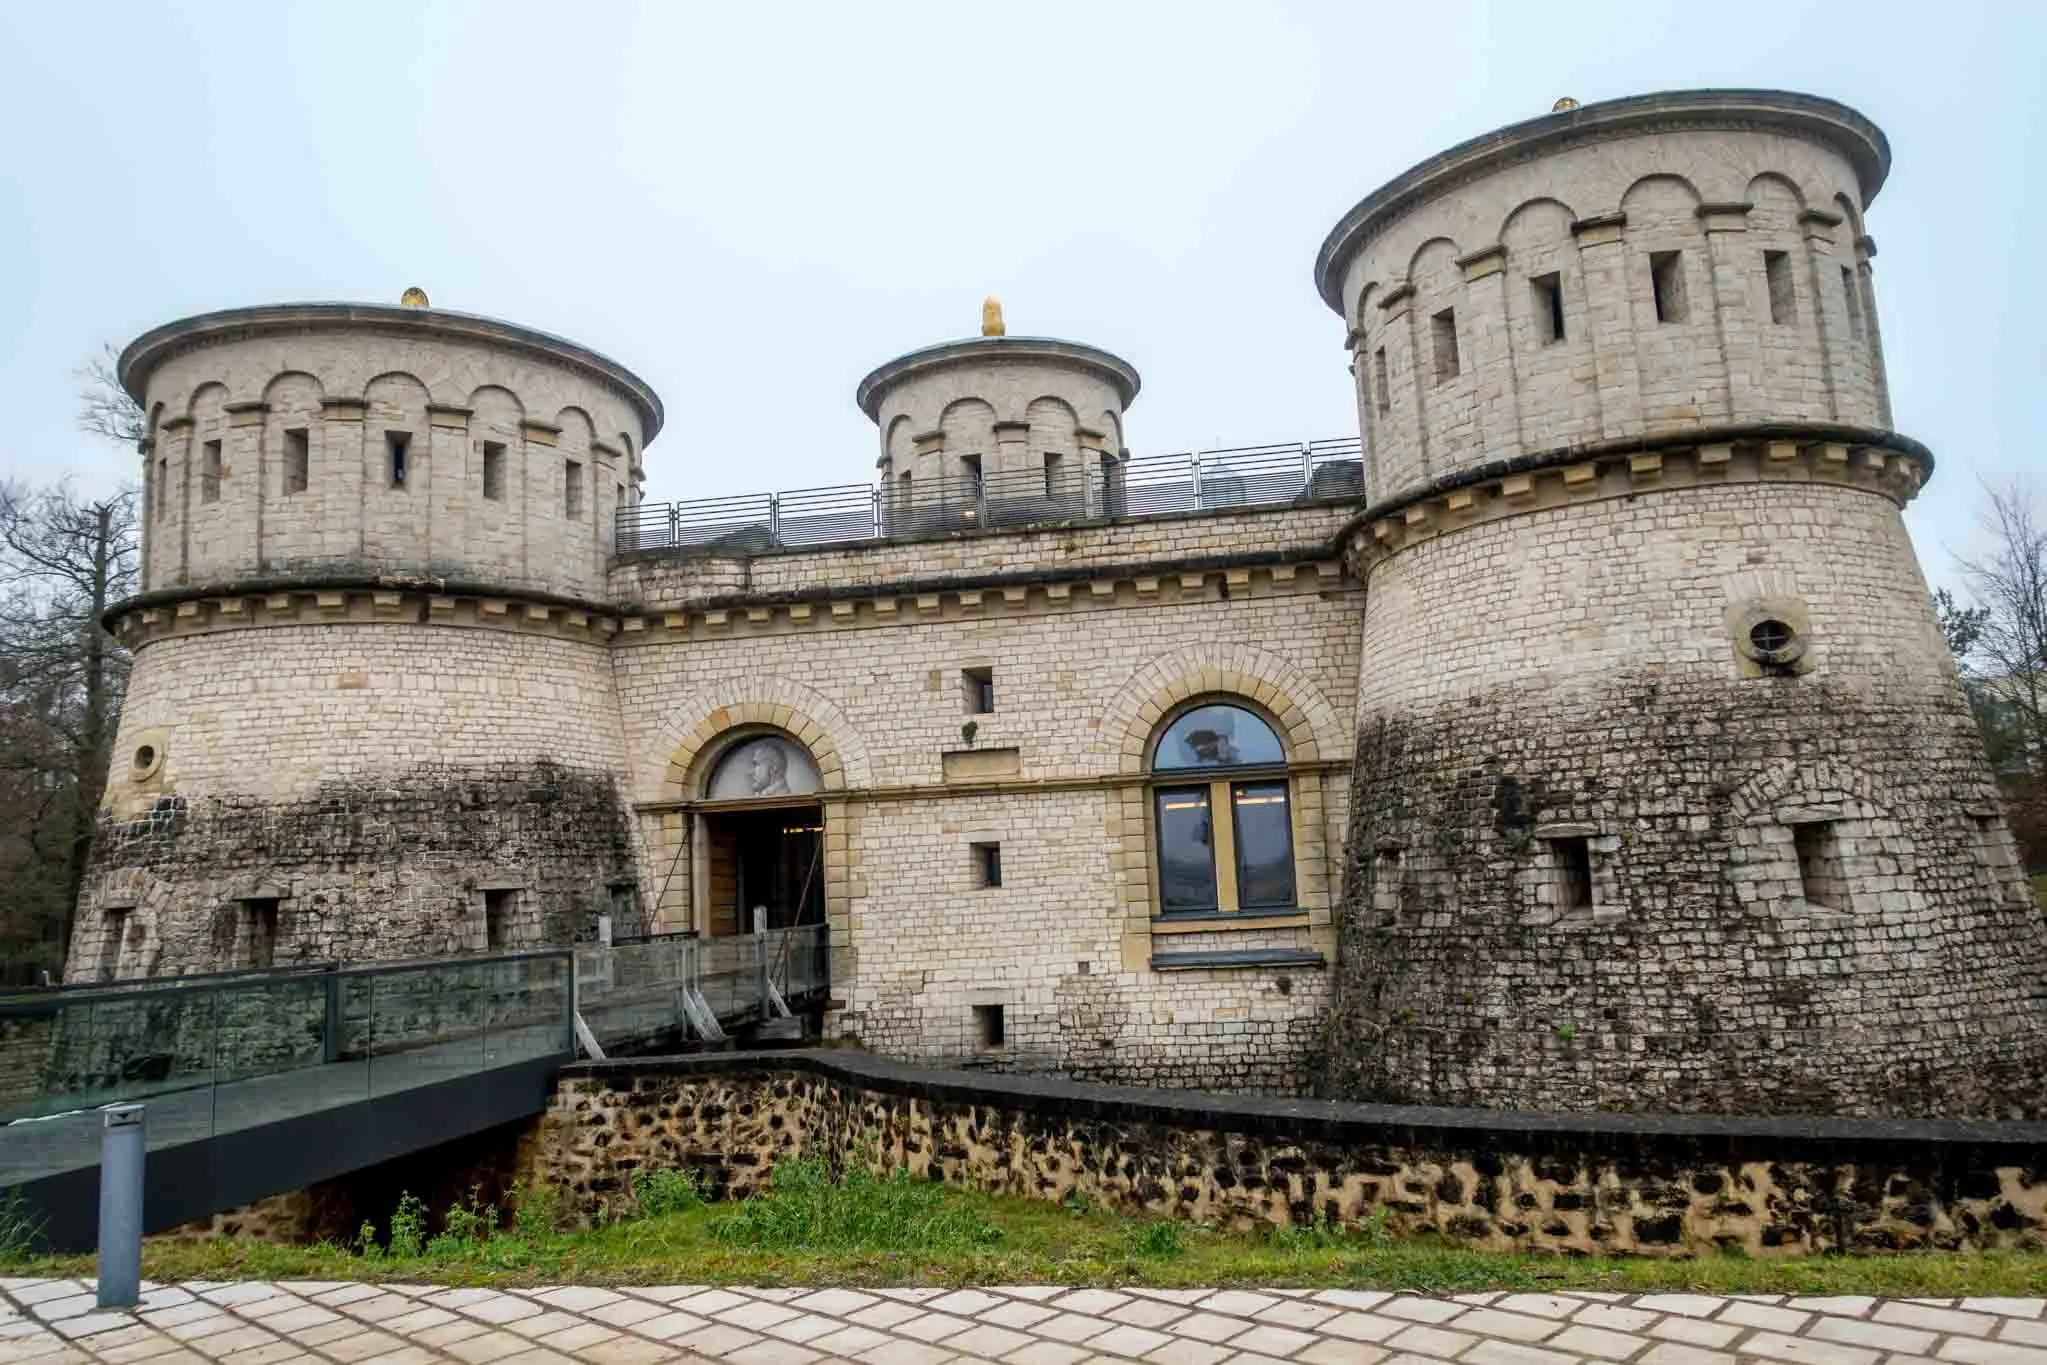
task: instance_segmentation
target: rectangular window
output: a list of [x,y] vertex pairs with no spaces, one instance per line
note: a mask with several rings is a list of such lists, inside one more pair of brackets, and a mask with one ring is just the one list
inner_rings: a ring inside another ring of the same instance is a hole
[[1376,851],[1372,863],[1371,902],[1377,924],[1383,928],[1398,925],[1402,905],[1404,880],[1402,853],[1400,849],[1382,847]]
[[962,669],[962,687],[967,713],[972,714],[989,714],[995,711],[995,692],[992,666]]
[[1829,822],[1805,822],[1792,825],[1793,840],[1802,895],[1808,905],[1822,909],[1843,910],[1847,908],[1846,885],[1834,826]]
[[1235,835],[1238,905],[1245,909],[1291,908],[1296,901],[1288,795],[1286,782],[1235,784],[1231,791]]
[[1439,384],[1455,377],[1461,372],[1454,309],[1444,309],[1431,318],[1435,379]]
[[573,520],[580,519],[583,513],[584,496],[583,463],[568,459],[565,463],[564,476],[564,511],[567,518]]
[[244,965],[256,969],[268,969],[274,965],[278,935],[279,901],[273,898],[245,900],[241,902],[241,932]]
[[98,966],[100,979],[107,982],[116,979],[131,912],[128,907],[106,910],[103,922],[103,933]]
[[1530,282],[1533,294],[1533,308],[1538,336],[1544,345],[1566,340],[1563,296],[1560,273],[1552,273],[1532,278]]
[[170,504],[168,481],[168,458],[159,458],[157,466],[157,514],[161,516],[166,515]]
[[1863,333],[1863,317],[1860,298],[1854,270],[1845,265],[1840,268],[1849,328],[1852,336],[1859,339]]
[[1656,318],[1659,323],[1681,323],[1687,320],[1688,312],[1681,251],[1650,253],[1650,275]]
[[984,491],[983,469],[981,456],[977,454],[961,455],[961,466],[964,477],[973,497],[978,498],[982,496]]
[[407,484],[410,433],[401,431],[385,431],[388,488],[402,490]]
[[504,495],[504,479],[505,445],[497,442],[483,442],[482,447],[482,496],[487,500],[502,500]]
[[1565,911],[1592,909],[1595,903],[1589,839],[1585,837],[1561,837],[1548,840],[1553,864],[1553,903],[1555,908]]
[[970,844],[973,864],[974,884],[979,889],[999,888],[1003,885],[1000,843],[991,842]]
[[1384,346],[1375,349],[1374,358],[1374,375],[1376,382],[1376,402],[1378,412],[1383,415],[1391,411],[1391,399],[1388,362]]
[[1155,794],[1160,883],[1160,903],[1163,914],[1216,910],[1218,906],[1209,787],[1159,789]]
[[310,461],[309,432],[305,429],[288,429],[283,434],[282,492],[286,495],[304,492],[309,485]]
[[1047,452],[1044,456],[1044,496],[1049,499],[1057,496],[1063,475],[1062,468],[1065,456],[1058,453]]
[[218,502],[221,494],[222,463],[222,442],[218,440],[206,441],[203,446],[201,480],[201,502],[208,504]]
[[1771,322],[1775,325],[1792,325],[1796,322],[1795,295],[1789,252],[1765,250],[1763,256]]
[[503,951],[514,944],[516,929],[515,920],[519,892],[515,889],[488,889],[483,892],[485,928],[485,946],[488,951]]
[[999,1049],[1005,1045],[1005,1031],[1004,1006],[997,1005],[976,1005],[971,1007],[974,1021],[977,1046],[983,1050]]

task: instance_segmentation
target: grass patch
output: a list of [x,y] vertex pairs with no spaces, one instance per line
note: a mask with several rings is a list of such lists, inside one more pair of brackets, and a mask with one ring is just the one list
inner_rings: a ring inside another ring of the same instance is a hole
[[[1264,1229],[1246,1233],[1113,1214],[1083,1201],[1057,1204],[959,1191],[908,1176],[856,1173],[835,1181],[815,1162],[779,1164],[772,1192],[741,1203],[709,1203],[685,1173],[647,1172],[634,1182],[632,1216],[590,1230],[560,1231],[561,1201],[555,1191],[531,1190],[502,1210],[472,1197],[443,1212],[436,1232],[418,1199],[402,1200],[381,1243],[368,1228],[355,1244],[284,1247],[243,1240],[153,1240],[145,1246],[144,1275],[156,1280],[310,1278],[470,1284],[613,1284],[689,1282],[776,1284],[1007,1283],[1340,1286],[1446,1292],[1479,1289],[1693,1290],[1718,1293],[1879,1294],[1907,1296],[2036,1295],[2047,1291],[2047,1252],[1905,1253],[1767,1260],[1717,1254],[1688,1259],[1583,1258],[1475,1251],[1434,1237],[1392,1238],[1380,1222],[1357,1228]],[[17,1253],[0,1257],[9,1274],[91,1275],[90,1257],[24,1258]]]

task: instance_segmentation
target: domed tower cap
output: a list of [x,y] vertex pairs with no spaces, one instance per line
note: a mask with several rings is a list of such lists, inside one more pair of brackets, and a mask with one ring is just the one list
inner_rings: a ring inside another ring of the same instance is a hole
[[[1060,339],[993,334],[940,343],[902,355],[876,368],[861,380],[855,391],[856,403],[871,420],[878,420],[881,406],[890,392],[907,381],[949,369],[980,367],[1012,361],[1031,361],[1082,371],[1111,383],[1119,395],[1122,406],[1127,407],[1140,390],[1140,378],[1132,364],[1100,348]],[[999,304],[994,313],[995,324],[1001,325]]]
[[1889,171],[1890,144],[1877,126],[1852,108],[1829,99],[1786,91],[1728,89],[1664,92],[1579,105],[1574,99],[1559,100],[1551,113],[1483,134],[1414,166],[1373,192],[1348,212],[1325,239],[1314,265],[1317,292],[1332,309],[1342,312],[1341,288],[1346,265],[1381,231],[1419,204],[1439,197],[1502,167],[1555,153],[1572,146],[1636,134],[1695,129],[1776,129],[1833,146],[1853,167],[1865,205],[1875,198]]

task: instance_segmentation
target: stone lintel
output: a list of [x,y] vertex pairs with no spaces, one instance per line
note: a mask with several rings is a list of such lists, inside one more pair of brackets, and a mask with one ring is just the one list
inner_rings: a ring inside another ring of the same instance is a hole
[[520,430],[523,438],[530,443],[551,447],[556,445],[562,429],[556,425],[528,419],[520,422]]
[[1504,272],[1507,258],[1507,251],[1504,243],[1496,243],[1473,252],[1459,259],[1457,263],[1467,283]]
[[1616,244],[1620,242],[1627,222],[1626,213],[1615,212],[1607,214],[1595,215],[1575,220],[1570,226],[1572,234],[1581,247]]
[[1697,206],[1696,213],[1706,233],[1747,231],[1747,217],[1755,206],[1751,203],[1741,202],[1706,202]]
[[426,409],[430,426],[449,428],[466,428],[473,415],[473,409],[455,405],[429,404]]

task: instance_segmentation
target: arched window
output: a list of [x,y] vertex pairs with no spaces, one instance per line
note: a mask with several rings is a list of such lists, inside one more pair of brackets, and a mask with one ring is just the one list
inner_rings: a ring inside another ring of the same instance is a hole
[[1244,706],[1207,701],[1172,716],[1156,742],[1152,762],[1154,810],[1160,885],[1159,909],[1164,916],[1293,909],[1296,902],[1290,791],[1284,748],[1270,724]]

